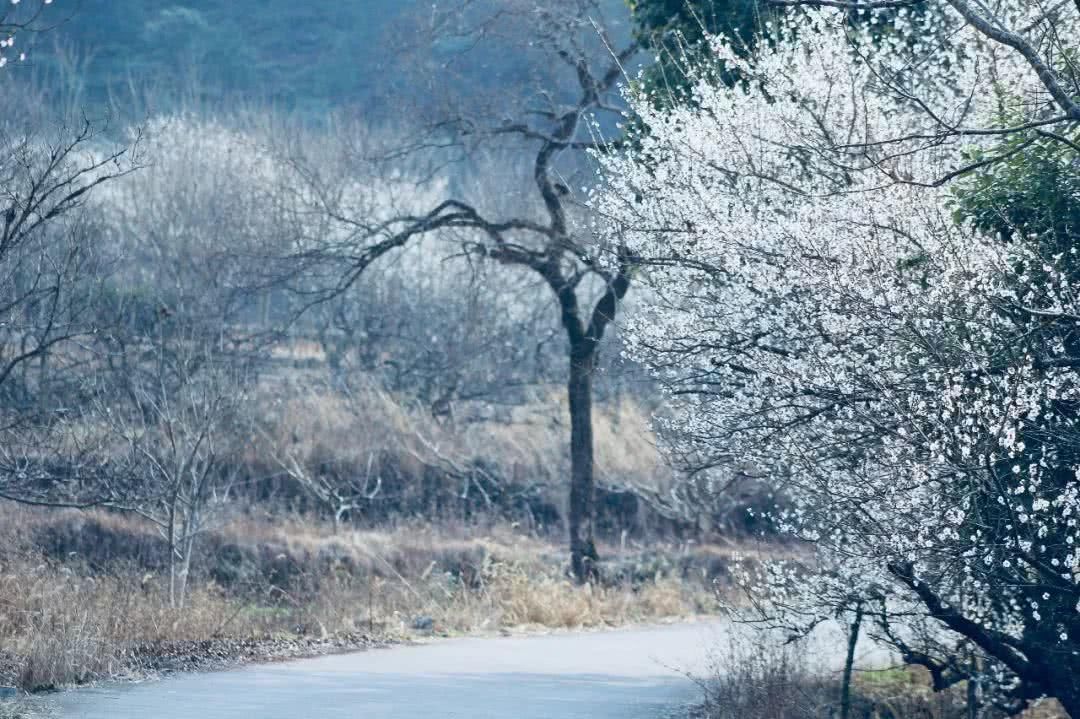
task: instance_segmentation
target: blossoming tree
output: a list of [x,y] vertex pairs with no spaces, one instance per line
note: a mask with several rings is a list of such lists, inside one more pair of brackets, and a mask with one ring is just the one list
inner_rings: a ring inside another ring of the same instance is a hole
[[[838,611],[854,608],[909,661],[927,665],[939,687],[973,676],[994,701],[1012,710],[1042,695],[1056,696],[1074,716],[1080,716],[1080,557],[1077,406],[1080,396],[1076,243],[1062,240],[1060,226],[1002,236],[970,211],[973,193],[982,193],[983,211],[1007,219],[1009,198],[984,191],[1011,161],[1037,150],[1053,153],[1063,172],[1078,172],[1077,74],[1070,62],[1080,24],[1078,6],[1004,2],[994,15],[962,0],[946,2],[846,3],[788,14],[749,55],[724,37],[713,39],[712,67],[700,69],[689,103],[667,108],[641,93],[629,98],[642,128],[624,153],[597,155],[608,183],[591,198],[611,239],[646,260],[654,298],[626,321],[629,351],[652,366],[676,398],[679,411],[670,421],[672,456],[718,483],[751,463],[783,485],[789,504],[774,517],[780,527],[815,549],[814,563],[764,565],[739,575],[765,624],[803,631]],[[851,21],[851,8],[890,7],[889,18]],[[728,85],[706,81],[717,76],[741,78]]]

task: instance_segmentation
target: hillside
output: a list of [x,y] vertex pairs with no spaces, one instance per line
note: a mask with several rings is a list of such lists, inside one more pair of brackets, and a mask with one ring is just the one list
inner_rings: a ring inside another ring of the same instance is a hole
[[[134,95],[156,109],[178,96],[212,104],[241,99],[269,101],[284,109],[316,114],[338,106],[374,106],[380,97],[420,92],[402,76],[400,64],[386,59],[401,55],[390,50],[414,39],[416,23],[423,23],[431,5],[414,0],[350,0],[334,3],[308,3],[291,0],[78,0],[61,0],[50,9],[54,31],[36,36],[32,70],[55,86],[56,75],[78,76],[76,95],[87,106],[131,103]],[[530,73],[529,59],[520,54],[495,50],[483,61],[470,63],[470,85],[520,87]],[[623,0],[605,0],[605,13],[624,27],[629,13]],[[453,38],[442,46],[435,44],[423,51],[436,61],[459,48]]]

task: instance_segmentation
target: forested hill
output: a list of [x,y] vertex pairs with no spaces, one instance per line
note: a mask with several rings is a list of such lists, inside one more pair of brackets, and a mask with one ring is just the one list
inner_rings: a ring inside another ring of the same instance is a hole
[[[408,91],[396,77],[398,56],[391,50],[435,7],[430,0],[345,0],[338,2],[315,2],[303,0],[58,0],[49,12],[62,26],[38,37],[32,59],[37,73],[52,74],[66,67],[79,77],[79,101],[95,106],[111,98],[114,103],[130,99],[133,89],[160,100],[180,93],[210,101],[243,98],[272,101],[281,107],[314,113],[335,107],[368,104],[389,92]],[[521,56],[510,52],[493,55],[474,69],[474,82],[514,87],[528,71]],[[623,22],[628,14],[624,0],[605,0],[607,16]],[[433,55],[455,51],[453,40],[444,47],[431,47]]]

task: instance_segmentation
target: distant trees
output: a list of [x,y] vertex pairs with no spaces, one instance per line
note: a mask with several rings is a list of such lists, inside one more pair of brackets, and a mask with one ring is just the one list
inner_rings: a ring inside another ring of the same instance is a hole
[[[431,4],[417,0],[370,0],[325,6],[284,0],[237,0],[227,3],[176,3],[139,0],[80,0],[76,3],[58,1],[47,17],[65,21],[50,36],[74,56],[94,58],[80,73],[79,83],[89,108],[108,107],[116,114],[138,122],[140,113],[176,110],[176,102],[187,99],[217,107],[228,107],[237,99],[292,108],[314,123],[320,122],[329,114],[349,108],[363,108],[364,118],[375,124],[397,125],[402,94],[419,103],[441,99],[431,88],[412,83],[408,66],[398,62],[398,42],[414,37],[406,21],[413,17],[432,16]],[[491,91],[527,85],[537,67],[500,32],[481,43],[489,61],[486,72],[470,72],[467,93],[473,97]],[[445,37],[430,62],[444,64],[443,73],[455,71],[454,59],[470,37]],[[624,21],[627,14],[624,0],[603,0],[598,4],[608,16]],[[51,53],[41,52],[33,59],[38,71],[51,78],[56,66]],[[471,7],[497,7],[497,3],[472,1]],[[42,0],[22,0],[20,6],[40,4]],[[463,19],[464,30],[477,26]]]
[[[281,225],[285,213],[303,204],[302,198],[283,196],[282,183],[290,168],[274,153],[267,134],[238,120],[232,123],[183,113],[152,118],[138,127],[139,157],[146,171],[112,184],[98,195],[97,207],[105,218],[105,240],[120,259],[112,284],[120,305],[115,311],[142,314],[135,325],[108,337],[117,342],[154,340],[169,326],[180,326],[217,339],[221,351],[234,351],[253,334],[266,330],[245,321],[255,319],[258,284],[263,279],[256,261],[286,240],[287,229]],[[125,357],[113,346],[108,355],[114,363]]]
[[[192,114],[153,118],[141,128],[140,157],[146,170],[115,183],[96,196],[104,244],[117,258],[100,313],[116,325],[96,335],[92,346],[107,378],[89,383],[110,395],[96,407],[126,414],[145,404],[133,387],[154,385],[152,378],[198,347],[205,360],[190,367],[192,376],[219,366],[244,368],[265,413],[255,439],[269,443],[248,459],[310,499],[310,505],[341,521],[362,522],[371,514],[420,511],[419,497],[460,498],[463,509],[481,497],[470,474],[476,449],[429,448],[411,427],[387,426],[370,438],[338,441],[342,427],[321,438],[284,424],[281,404],[306,387],[328,397],[346,426],[362,423],[369,391],[386,401],[388,413],[427,415],[440,435],[472,438],[471,426],[513,417],[516,407],[536,402],[561,370],[558,325],[551,316],[547,288],[523,272],[507,272],[460,248],[469,235],[456,228],[397,246],[392,224],[438,204],[452,182],[483,195],[491,178],[483,169],[431,179],[412,157],[381,162],[382,138],[357,122],[315,130],[257,114],[214,119]],[[496,491],[515,498],[512,482],[535,499],[536,488],[563,471],[558,457],[536,477],[509,477]],[[381,231],[391,241],[371,255],[383,261],[343,277],[342,268],[360,259],[364,240]],[[483,481],[500,486],[503,479],[475,469]],[[515,198],[498,198],[512,208]],[[185,384],[171,379],[176,392]]]
[[[741,576],[764,622],[800,632],[837,612],[854,611],[909,662],[927,665],[938,688],[970,678],[988,700],[1012,712],[1043,694],[1057,697],[1073,716],[1080,715],[1076,683],[1080,610],[1077,436],[1076,267],[1072,201],[1056,193],[1075,184],[1080,126],[1073,55],[1080,25],[1076,5],[1005,4],[993,12],[958,0],[890,17],[887,33],[849,22],[848,10],[872,9],[874,3],[841,3],[842,9],[797,12],[747,56],[735,39],[715,38],[708,69],[690,67],[692,102],[660,109],[644,94],[632,103],[644,127],[624,155],[598,155],[611,182],[594,196],[592,205],[611,220],[610,241],[642,258],[657,299],[627,321],[626,341],[681,400],[674,450],[689,466],[720,483],[748,466],[769,473],[791,503],[773,513],[781,528],[817,550],[810,566],[769,565]],[[735,73],[747,82],[713,83],[716,72]]]
[[494,267],[451,256],[445,241],[430,237],[409,247],[378,267],[360,283],[332,301],[312,309],[309,318],[328,363],[343,392],[360,377],[377,378],[388,391],[408,395],[424,405],[433,416],[449,422],[468,421],[485,407],[512,406],[529,394],[530,388],[557,381],[561,373],[558,327],[552,322],[543,287],[522,286],[521,278]]
[[[276,380],[325,382],[308,370],[325,360],[333,386],[343,393],[371,381],[402,405],[428,413],[440,432],[514,416],[516,406],[535,404],[567,364],[573,471],[570,517],[575,572],[583,579],[594,574],[592,400],[600,346],[629,287],[632,257],[614,270],[602,265],[574,196],[597,132],[611,131],[619,116],[616,85],[634,46],[612,52],[618,38],[596,31],[603,3],[572,1],[534,14],[534,4],[469,3],[461,18],[447,7],[432,15],[433,53],[468,55],[472,44],[446,43],[448,28],[477,33],[487,54],[515,42],[529,55],[529,75],[544,79],[538,89],[508,88],[512,121],[490,116],[487,103],[469,104],[479,95],[427,97],[428,134],[382,141],[369,128],[333,116],[317,129],[276,115],[221,118],[184,112],[150,119],[136,132],[143,171],[96,189],[86,217],[94,222],[92,246],[103,260],[89,275],[98,282],[96,295],[85,293],[86,335],[64,371],[51,372],[61,355],[49,353],[48,376],[70,383],[62,413],[52,413],[77,440],[63,452],[52,452],[54,476],[63,476],[81,456],[99,475],[144,479],[142,490],[93,499],[161,516],[163,472],[146,470],[149,440],[171,425],[154,406],[176,407],[205,371],[250,369],[253,383],[264,388]],[[478,476],[491,487],[499,478],[446,448],[411,448],[425,477],[450,477],[472,501]],[[297,461],[288,473],[319,502],[343,506],[374,492],[363,475],[323,476]],[[519,476],[518,460],[506,461],[530,497],[537,482]],[[553,458],[542,482],[564,472],[561,456]],[[545,499],[543,525],[562,513]],[[11,457],[12,476],[27,476],[24,461]],[[195,15],[177,11],[169,21],[194,21]],[[590,125],[594,112],[606,116],[603,126]],[[39,381],[37,368],[27,376],[27,388]],[[25,399],[40,406],[40,393],[32,390]],[[311,350],[309,365],[294,357]],[[233,431],[217,424],[218,437]]]

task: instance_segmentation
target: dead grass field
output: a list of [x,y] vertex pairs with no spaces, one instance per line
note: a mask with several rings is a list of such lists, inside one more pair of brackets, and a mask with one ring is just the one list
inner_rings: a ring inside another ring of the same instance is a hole
[[[184,606],[169,606],[166,544],[147,521],[115,511],[38,510],[16,505],[0,505],[0,684],[39,689],[201,664],[201,659],[240,659],[340,649],[420,635],[613,626],[716,611],[715,581],[726,577],[730,548],[654,541],[638,547],[625,531],[617,546],[601,546],[606,580],[583,588],[568,580],[558,526],[565,492],[565,409],[561,395],[539,396],[495,419],[464,422],[436,420],[430,411],[370,386],[346,396],[329,390],[324,371],[295,371],[281,377],[280,401],[261,404],[262,428],[244,461],[246,477],[278,475],[286,464],[314,473],[325,470],[347,477],[379,475],[382,489],[377,499],[357,512],[372,529],[361,531],[312,518],[334,516],[293,484],[260,485],[223,510],[214,529],[200,536]],[[646,412],[631,401],[597,408],[597,480],[613,487],[643,486],[658,492],[666,479]],[[643,502],[635,515],[617,515],[618,526],[641,519],[637,536],[651,536]]]
[[32,690],[135,675],[162,668],[200,666],[198,652],[259,658],[251,642],[278,643],[299,653],[361,646],[367,641],[491,631],[518,631],[611,626],[705,613],[716,610],[712,571],[727,552],[717,548],[668,548],[669,553],[683,557],[657,570],[655,561],[641,566],[631,552],[611,559],[625,568],[608,582],[580,588],[566,578],[561,548],[503,526],[483,533],[408,525],[381,531],[343,532],[293,519],[241,518],[204,540],[210,554],[201,559],[205,565],[242,552],[255,567],[230,583],[214,580],[222,568],[202,565],[183,608],[168,605],[166,579],[143,552],[110,561],[119,547],[154,546],[160,541],[131,517],[105,512],[42,512],[4,506],[0,514],[0,682]]

